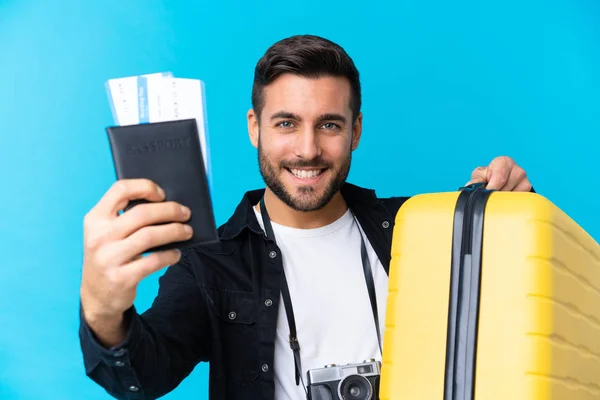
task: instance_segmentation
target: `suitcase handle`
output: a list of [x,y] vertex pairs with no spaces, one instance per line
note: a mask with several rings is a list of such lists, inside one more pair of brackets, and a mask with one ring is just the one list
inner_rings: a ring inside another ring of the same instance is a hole
[[[484,188],[485,182],[476,182],[478,183],[473,183],[469,185],[461,187],[457,190],[461,191],[465,191],[467,190],[469,191],[473,191],[483,186]],[[490,189],[492,190],[487,189],[485,190],[491,191],[495,191],[495,189]]]

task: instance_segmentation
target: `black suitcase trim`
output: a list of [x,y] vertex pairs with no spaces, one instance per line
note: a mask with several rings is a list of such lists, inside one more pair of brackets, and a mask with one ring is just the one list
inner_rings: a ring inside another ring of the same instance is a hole
[[470,400],[474,398],[478,323],[483,232],[484,216],[486,203],[492,191],[485,189],[484,184],[475,184],[461,189],[455,209],[453,231],[450,289],[447,332],[445,377],[444,388],[444,400]]

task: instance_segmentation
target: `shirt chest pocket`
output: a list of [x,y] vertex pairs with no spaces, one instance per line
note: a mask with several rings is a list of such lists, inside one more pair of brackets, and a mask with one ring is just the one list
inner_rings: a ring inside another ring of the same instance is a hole
[[256,321],[257,311],[253,293],[249,292],[228,290],[212,290],[207,290],[208,302],[214,314],[212,318],[215,324],[218,345],[223,363],[223,371],[227,379],[238,385],[246,386],[253,382],[258,376],[260,371],[258,330]]

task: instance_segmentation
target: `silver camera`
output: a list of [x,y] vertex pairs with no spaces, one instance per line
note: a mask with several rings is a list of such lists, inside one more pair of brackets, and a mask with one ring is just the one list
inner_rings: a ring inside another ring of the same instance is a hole
[[330,364],[322,368],[312,369],[307,372],[307,382],[308,400],[374,400],[378,399],[379,387],[381,368],[381,363],[372,359],[368,359],[360,363],[341,365]]

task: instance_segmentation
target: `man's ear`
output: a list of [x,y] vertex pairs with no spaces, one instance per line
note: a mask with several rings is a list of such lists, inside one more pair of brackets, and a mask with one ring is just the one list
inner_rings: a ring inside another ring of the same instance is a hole
[[360,139],[362,134],[362,113],[359,113],[353,126],[352,131],[352,151],[356,150],[359,144]]
[[255,148],[258,148],[259,125],[258,117],[253,109],[250,109],[247,114],[248,126],[248,131],[250,140],[252,144]]

